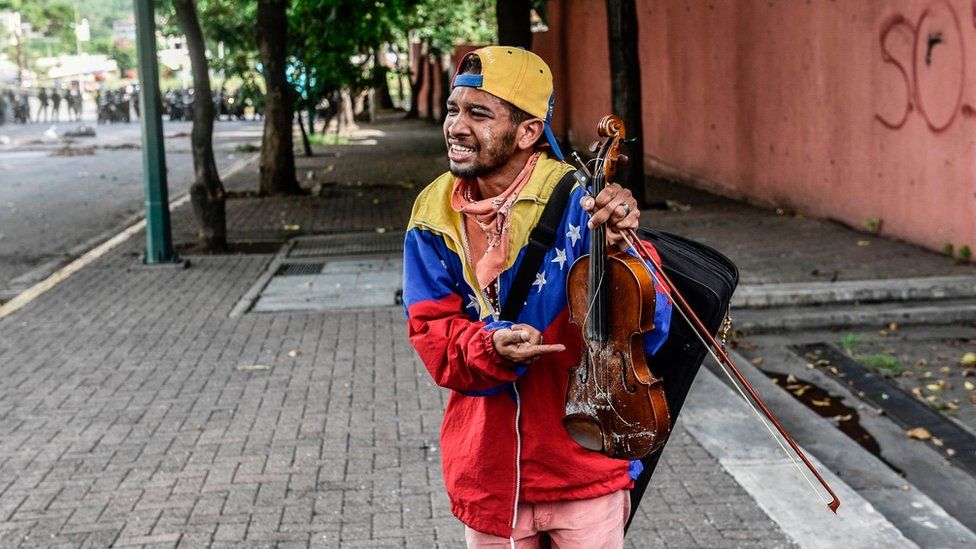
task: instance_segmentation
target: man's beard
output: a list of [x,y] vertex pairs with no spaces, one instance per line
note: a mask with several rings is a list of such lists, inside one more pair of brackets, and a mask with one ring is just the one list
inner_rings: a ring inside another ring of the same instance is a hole
[[502,136],[498,146],[487,148],[488,158],[485,163],[480,163],[476,161],[471,165],[464,167],[456,167],[452,164],[449,169],[456,178],[471,179],[483,177],[492,173],[507,162],[514,151],[516,132],[514,129]]

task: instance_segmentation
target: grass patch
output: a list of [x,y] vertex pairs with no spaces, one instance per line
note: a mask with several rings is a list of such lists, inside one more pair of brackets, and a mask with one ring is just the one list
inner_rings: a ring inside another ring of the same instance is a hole
[[241,144],[236,147],[236,152],[245,153],[251,153],[260,151],[260,147],[253,144],[248,143],[246,144]]
[[328,135],[315,134],[308,136],[310,143],[320,145],[345,145],[349,143],[349,138],[344,136]]
[[863,338],[853,333],[848,333],[842,337],[840,344],[846,353],[853,355],[856,349],[859,345],[863,343]]
[[894,357],[884,354],[880,354],[856,356],[856,360],[863,366],[876,371],[884,377],[895,377],[900,375],[907,370]]

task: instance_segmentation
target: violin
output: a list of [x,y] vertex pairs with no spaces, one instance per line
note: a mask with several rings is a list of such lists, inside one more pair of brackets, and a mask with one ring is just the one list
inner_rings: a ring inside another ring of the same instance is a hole
[[[578,258],[570,269],[567,286],[570,321],[581,328],[582,346],[581,358],[570,373],[566,399],[566,414],[562,421],[570,437],[583,447],[617,459],[640,459],[663,447],[672,427],[662,380],[651,373],[643,347],[643,334],[654,329],[656,291],[650,270],[638,257],[615,250],[608,252],[604,225],[591,230],[589,253]],[[621,161],[620,143],[626,136],[623,122],[613,114],[602,119],[598,127],[599,136],[607,138],[600,146],[596,161],[597,170],[591,179],[593,196],[597,196],[614,176]]]
[[[691,327],[703,346],[816,495],[835,515],[840,505],[840,499],[820,472],[765,404],[731,359],[723,344],[719,344],[672,281],[659,260],[653,256],[633,230],[626,230],[622,238],[640,258],[620,252],[607,253],[605,228],[601,226],[591,230],[590,255],[580,257],[571,268],[567,286],[571,320],[582,328],[583,349],[580,362],[571,373],[567,393],[566,413],[563,423],[571,437],[582,446],[615,458],[638,459],[662,448],[670,432],[671,424],[661,379],[653,376],[648,368],[640,334],[653,329],[655,282],[668,289],[678,316]],[[595,173],[592,177],[592,195],[597,196],[616,173],[617,165],[627,160],[619,151],[620,142],[626,137],[623,123],[617,116],[609,115],[601,120],[598,129],[600,136],[607,138],[598,148]],[[580,169],[590,176],[584,164]],[[610,294],[614,297],[611,309]]]

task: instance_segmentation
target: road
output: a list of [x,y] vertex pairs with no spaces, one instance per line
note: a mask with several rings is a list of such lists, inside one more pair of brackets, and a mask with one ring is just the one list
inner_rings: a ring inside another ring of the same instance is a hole
[[[37,124],[0,126],[0,300],[11,297],[9,287],[12,280],[40,266],[66,257],[72,249],[104,233],[121,227],[125,220],[143,210],[144,191],[143,187],[140,126],[136,123],[96,126],[96,137],[74,138],[67,155],[59,152],[66,146],[64,133],[78,128],[82,123]],[[189,140],[190,122],[164,122],[164,129],[169,190],[171,199],[185,193],[192,181],[192,159]],[[259,144],[262,128],[261,121],[217,121],[215,129],[215,151],[217,165],[222,171],[251,154],[240,148]]]

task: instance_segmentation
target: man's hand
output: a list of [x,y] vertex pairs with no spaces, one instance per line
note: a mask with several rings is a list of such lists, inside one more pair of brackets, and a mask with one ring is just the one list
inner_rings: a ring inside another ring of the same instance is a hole
[[629,229],[637,230],[639,224],[640,212],[630,190],[622,188],[618,183],[611,183],[594,199],[588,196],[581,198],[580,205],[592,215],[587,227],[592,229],[606,222],[607,241],[624,251],[629,247],[623,237],[623,233]]
[[564,351],[566,346],[559,344],[544,344],[541,332],[530,325],[524,324],[514,324],[511,329],[497,329],[492,334],[493,344],[499,355],[515,363],[529,363],[541,356]]

